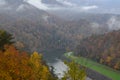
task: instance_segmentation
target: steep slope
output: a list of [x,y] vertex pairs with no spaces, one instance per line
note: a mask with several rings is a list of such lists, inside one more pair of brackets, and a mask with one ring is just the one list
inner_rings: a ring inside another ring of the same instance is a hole
[[120,30],[116,31],[115,31],[108,33],[107,33],[103,35],[98,36],[94,35],[88,38],[82,40],[78,46],[77,45],[76,52],[77,54],[75,55],[78,55],[89,58],[102,64],[104,64],[118,70],[120,70],[120,50],[119,52],[120,48],[120,35],[119,37],[120,33]]
[[[6,0],[6,5],[3,6],[7,7],[8,6],[12,8],[8,10],[1,11],[0,15],[1,19],[0,20],[1,24],[0,28],[4,29],[13,34],[16,39],[14,40],[18,41],[19,45],[18,43],[17,45],[27,46],[28,47],[28,51],[42,50],[46,48],[49,44],[49,46],[48,48],[52,46],[52,47],[56,45],[57,47],[57,43],[58,45],[61,39],[58,35],[54,33],[54,28],[53,24],[55,23],[55,17],[42,10],[40,10],[33,6],[25,2],[21,2],[24,0],[17,1],[19,2],[13,0],[9,1]],[[57,40],[57,41],[54,40],[58,39]],[[13,7],[10,6],[15,6]],[[53,36],[56,35],[55,37]],[[21,37],[18,36],[23,36]],[[60,45],[62,45],[61,43]]]
[[[0,6],[0,28],[4,29],[13,34],[16,39],[17,43],[16,45],[23,48],[27,46],[28,49],[26,50],[31,51],[39,51],[47,49],[62,48],[68,48],[72,49],[78,44],[79,40],[80,40],[93,34],[102,34],[106,32],[108,32],[108,28],[104,26],[97,23],[90,19],[91,20],[84,18],[85,19],[79,18],[81,19],[70,21],[72,20],[64,20],[64,19],[53,14],[51,14],[34,6],[26,1],[27,0],[21,0],[17,1],[13,0],[7,0],[4,2],[5,4]],[[47,4],[48,1],[43,2]],[[52,2],[55,4],[58,2]],[[4,9],[2,8],[4,5]],[[21,36],[23,37],[18,37]],[[5,0],[1,0],[3,1]],[[9,9],[6,9],[7,8]]]

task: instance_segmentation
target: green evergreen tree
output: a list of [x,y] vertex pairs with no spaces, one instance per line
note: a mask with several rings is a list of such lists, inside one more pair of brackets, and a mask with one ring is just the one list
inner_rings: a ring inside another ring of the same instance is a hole
[[12,35],[3,30],[0,30],[0,50],[3,50],[5,45],[9,45],[13,43],[12,39],[13,39]]

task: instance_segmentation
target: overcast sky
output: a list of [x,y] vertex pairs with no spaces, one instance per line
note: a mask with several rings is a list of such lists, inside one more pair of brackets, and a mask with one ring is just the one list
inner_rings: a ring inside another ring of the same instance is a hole
[[[69,6],[71,6],[66,8],[71,9],[71,8],[75,9],[79,11],[96,12],[101,13],[113,13],[120,14],[120,0],[56,0],[57,1],[65,5]],[[11,2],[12,3],[16,3],[14,2],[19,3],[22,1],[26,1],[31,4],[40,9],[46,10],[49,9],[60,9],[65,7],[56,6],[56,4],[54,7],[54,4],[48,5],[42,2],[42,0],[4,0],[0,0],[0,6],[4,5],[5,3],[5,1]],[[54,0],[50,0],[50,1],[49,0],[45,0],[48,1],[48,3],[51,1],[54,1]]]
[[[96,6],[97,9],[95,10],[96,12],[99,11],[97,12],[101,11],[99,12],[110,13],[115,13],[120,14],[120,0],[71,0],[73,2],[79,5],[80,6]],[[66,0],[68,1],[70,0],[68,0]],[[93,11],[94,11],[94,10],[93,9]]]

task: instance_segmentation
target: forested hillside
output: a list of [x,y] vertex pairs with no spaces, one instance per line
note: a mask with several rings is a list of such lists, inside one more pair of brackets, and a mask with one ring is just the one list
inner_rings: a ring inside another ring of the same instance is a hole
[[5,31],[1,30],[0,31],[0,80],[29,80],[27,79],[32,80],[41,80],[39,79],[48,80],[55,80],[57,79],[53,76],[45,62],[43,61],[42,56],[42,55],[37,53],[37,52],[32,53],[34,54],[29,54],[24,51],[21,51],[17,49],[13,46],[12,35],[11,35]]
[[[120,20],[119,15],[115,15],[111,14],[112,15],[104,14],[98,14],[82,13],[78,13],[74,14],[72,13],[69,17],[69,14],[65,14],[67,15],[65,18],[62,14],[64,13],[60,13],[58,14],[53,11],[52,13],[48,11],[37,8],[34,6],[23,0],[16,1],[14,0],[6,0],[7,4],[5,4],[4,8],[0,7],[0,28],[5,30],[14,35],[16,43],[16,46],[22,49],[25,49],[30,52],[33,51],[37,50],[37,51],[41,50],[42,51],[48,49],[52,49],[56,48],[58,49],[62,48],[66,49],[67,48],[74,49],[74,48],[78,43],[80,40],[93,34],[102,34],[114,29],[119,29],[119,22]],[[43,2],[53,4],[59,4],[55,2],[57,1],[52,1],[51,3],[47,0],[45,1],[41,1]],[[10,8],[11,9],[5,9],[8,5]],[[59,14],[63,16],[63,17],[59,16]],[[72,18],[71,16],[72,14]]]
[[81,42],[80,40],[80,44],[77,46],[76,51],[77,54],[75,55],[78,55],[89,58],[100,63],[111,67],[117,70],[120,70],[120,30],[116,31],[115,31],[101,35],[97,36],[98,35],[92,35],[92,36],[82,40]]
[[[45,61],[43,61],[43,59],[42,54],[40,54],[36,52],[34,52],[31,54],[24,51],[18,50],[13,44],[13,40],[12,42],[13,38],[12,35],[6,32],[7,31],[0,30],[0,80],[59,80],[54,73],[54,68],[52,69],[48,67]],[[65,80],[77,78],[74,80],[78,80],[80,78],[81,78],[80,80],[85,80],[86,77],[85,68],[80,69],[79,67],[81,66],[77,65],[73,62],[70,63],[66,62],[66,63],[68,66],[68,71],[66,72],[65,73],[61,79],[61,80]],[[75,75],[78,74],[79,76]],[[76,67],[75,68],[75,69],[72,68]],[[74,63],[74,67],[73,65]]]
[[[119,7],[120,7],[118,3],[120,3],[118,0],[91,0],[0,0],[0,80],[59,80],[58,77],[62,80],[83,80],[92,78],[97,80],[97,78],[102,79],[110,76],[110,78],[117,80],[115,75],[120,71],[120,11]],[[97,68],[93,67],[94,69],[88,67],[82,64],[79,65],[79,59],[82,63],[84,59],[91,61],[90,65],[98,65]],[[67,61],[65,65],[64,59],[69,61],[65,54],[67,51],[69,56],[73,56],[71,54],[75,53],[76,54],[72,57],[76,56],[75,62],[67,63]],[[85,74],[88,68],[94,70],[91,72],[90,70],[88,73],[92,74],[96,74],[97,71],[99,71],[100,78],[95,75],[95,78]],[[111,72],[114,71],[116,73],[105,72],[103,71],[107,69],[105,68],[109,68]],[[79,58],[77,65],[76,59]],[[111,75],[106,75],[108,73]],[[112,74],[114,78],[111,77]],[[95,69],[100,69],[96,70]]]
[[[103,27],[98,27],[94,28],[93,26],[97,25],[95,24],[90,22],[84,19],[82,19],[78,21],[65,21],[58,18],[54,16],[46,14],[47,15],[38,14],[42,12],[35,12],[31,14],[33,15],[27,15],[27,18],[26,16],[21,14],[21,15],[17,16],[19,15],[14,16],[9,14],[2,14],[0,15],[1,19],[1,23],[0,28],[6,30],[12,34],[14,35],[15,39],[17,42],[16,46],[22,48],[26,47],[26,50],[31,51],[39,50],[44,50],[48,48],[50,49],[59,48],[74,48],[78,42],[80,40],[84,38],[93,34],[99,34],[109,31]],[[38,15],[36,15],[37,13]],[[74,43],[74,47],[73,45]],[[37,17],[38,16],[40,17]],[[20,36],[22,37],[19,37]]]

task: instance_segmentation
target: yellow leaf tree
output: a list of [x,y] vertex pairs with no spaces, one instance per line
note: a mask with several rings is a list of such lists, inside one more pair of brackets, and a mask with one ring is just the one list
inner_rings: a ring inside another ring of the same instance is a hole
[[86,75],[85,68],[80,66],[73,61],[69,63],[67,62],[64,63],[68,66],[68,70],[69,71],[65,72],[64,78],[63,76],[62,80],[85,80],[86,79]]

